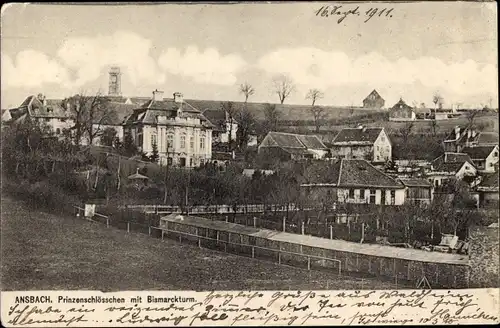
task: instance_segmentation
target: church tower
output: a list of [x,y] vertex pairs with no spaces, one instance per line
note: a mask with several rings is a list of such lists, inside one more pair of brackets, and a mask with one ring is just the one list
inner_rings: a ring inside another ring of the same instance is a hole
[[111,96],[121,96],[121,75],[120,68],[118,67],[111,67],[110,71],[109,72],[109,88],[108,95]]

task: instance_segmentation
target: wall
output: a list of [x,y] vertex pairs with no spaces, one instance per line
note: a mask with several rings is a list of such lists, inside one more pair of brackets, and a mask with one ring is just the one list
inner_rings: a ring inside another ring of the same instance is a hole
[[[394,201],[394,205],[402,205],[405,201],[405,189],[385,189],[385,200],[382,199],[382,189],[378,189],[374,188],[370,189],[365,189],[365,195],[362,199],[360,189],[350,188],[339,188],[337,196],[340,202],[359,203],[370,203],[370,190],[375,190],[375,204],[382,204],[391,205],[391,190],[395,190]],[[354,198],[349,198],[349,189],[354,189]]]
[[333,146],[331,150],[333,157],[337,157],[349,159],[366,159],[370,161],[373,160],[373,146],[370,145],[366,146],[361,146],[347,145],[345,146]]
[[462,179],[465,175],[467,172],[467,174],[471,174],[475,176],[477,174],[477,170],[470,164],[467,162],[464,163],[464,164],[455,175],[458,179]]
[[[251,253],[251,245],[278,250],[314,256],[324,257],[341,261],[342,273],[349,272],[367,273],[376,276],[381,276],[400,281],[405,281],[414,285],[425,275],[432,288],[468,288],[470,269],[468,265],[454,265],[442,263],[431,263],[392,258],[382,256],[374,256],[307,246],[296,243],[281,242],[259,237],[254,237],[243,234],[231,233],[231,238],[227,233],[220,232],[219,236],[220,240],[228,240],[230,237],[231,241],[250,246],[236,246],[230,247],[242,253]],[[306,264],[308,260],[305,255],[281,254],[281,263],[302,266]],[[338,272],[338,264],[331,261],[311,259],[311,268],[325,267]],[[168,222],[169,229],[187,233],[196,234],[197,228],[182,224]],[[255,258],[271,258],[277,261],[277,251],[254,249]],[[209,229],[208,234],[211,238],[216,238],[216,231]],[[206,229],[198,229],[199,235],[204,236],[208,235]],[[191,237],[192,242],[197,242],[195,237]],[[212,241],[213,248],[220,248],[215,246]],[[177,238],[174,232],[172,237]],[[498,238],[497,240],[497,251],[498,249]]]
[[495,164],[498,163],[499,159],[498,154],[499,151],[498,146],[495,146],[495,147],[493,150],[486,159],[486,161],[484,171],[487,172],[495,172]]
[[471,271],[470,276],[470,287],[475,288],[500,287],[499,280],[499,233],[498,228],[478,227],[472,227],[470,230],[469,241],[469,251]]
[[384,130],[382,130],[382,131],[374,143],[374,148],[373,161],[376,162],[386,162],[392,159],[392,146],[389,139]]

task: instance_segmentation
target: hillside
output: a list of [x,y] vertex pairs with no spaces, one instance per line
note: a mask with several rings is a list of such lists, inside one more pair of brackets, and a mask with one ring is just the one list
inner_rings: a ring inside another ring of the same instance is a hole
[[53,290],[57,289],[72,290],[83,289],[109,291],[126,290],[259,290],[300,289],[304,290],[325,289],[382,289],[395,288],[394,285],[376,280],[363,280],[346,277],[341,277],[322,271],[312,271],[284,266],[220,252],[216,252],[168,240],[163,241],[142,234],[105,227],[98,223],[93,223],[72,217],[63,217],[36,211],[30,211],[24,204],[2,195],[2,246],[1,250],[2,262],[1,272],[2,290]]

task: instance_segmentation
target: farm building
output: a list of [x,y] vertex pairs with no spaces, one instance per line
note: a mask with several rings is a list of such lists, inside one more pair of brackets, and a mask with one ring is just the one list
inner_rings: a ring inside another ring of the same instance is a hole
[[322,159],[328,154],[328,149],[318,137],[314,135],[304,135],[279,132],[269,132],[258,147],[258,154],[265,154],[281,160],[297,160],[309,158],[312,159]]
[[430,252],[421,250],[401,248],[375,244],[363,244],[351,242],[256,228],[220,221],[214,221],[199,217],[183,216],[173,214],[161,218],[160,225],[163,234],[171,238],[176,238],[180,241],[191,242],[199,246],[231,252],[256,258],[271,259],[279,263],[297,266],[302,266],[312,269],[326,268],[341,274],[347,273],[359,273],[385,277],[414,284],[418,282],[425,276],[433,287],[452,288],[466,288],[469,284],[469,273],[468,256],[450,253]]
[[385,101],[376,90],[373,90],[363,101],[363,108],[372,108],[379,109],[384,107],[385,103]]
[[461,153],[449,153],[447,152],[431,162],[431,171],[428,173],[429,181],[433,183],[436,188],[443,185],[445,181],[457,179],[461,180],[465,177],[476,177],[477,171],[472,160],[467,154]]
[[483,146],[467,147],[463,148],[462,152],[468,154],[474,163],[477,169],[481,171],[488,172],[495,172],[495,165],[499,160],[499,149],[497,144],[493,146]]
[[360,126],[356,128],[345,128],[339,132],[332,142],[331,152],[333,157],[351,159],[363,159],[378,163],[382,163],[391,160],[392,156],[392,144],[384,128],[373,128]]
[[413,108],[405,103],[401,98],[393,107],[389,109],[389,120],[392,121],[414,121],[416,118],[416,114]]

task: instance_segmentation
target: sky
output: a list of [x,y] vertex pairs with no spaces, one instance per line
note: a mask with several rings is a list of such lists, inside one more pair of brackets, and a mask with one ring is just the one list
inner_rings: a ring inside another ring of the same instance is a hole
[[[63,98],[78,93],[108,92],[108,72],[111,66],[120,66],[122,73],[122,93],[126,96],[150,96],[154,89],[164,90],[166,97],[181,91],[187,99],[244,100],[238,89],[241,83],[250,83],[256,91],[248,101],[263,102],[279,102],[271,81],[278,75],[286,75],[294,82],[295,90],[284,103],[305,105],[311,101],[304,99],[309,89],[318,88],[325,96],[316,103],[321,105],[358,106],[374,88],[380,93],[389,107],[402,98],[409,104],[432,104],[433,94],[440,93],[446,106],[457,104],[467,107],[498,102],[497,27],[496,3],[455,2],[415,3],[318,3],[174,4],[124,5],[55,5],[17,4],[3,5],[1,15],[1,108],[11,108],[19,105],[28,95],[42,93],[49,98]],[[339,16],[333,13],[357,9],[360,14],[349,15],[339,23]],[[327,5],[329,17],[316,14]],[[365,21],[376,8],[378,13]]]

